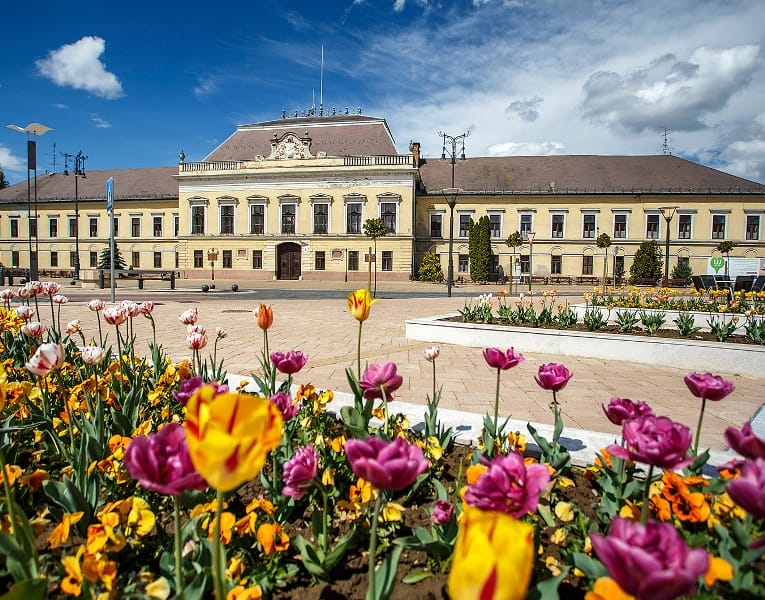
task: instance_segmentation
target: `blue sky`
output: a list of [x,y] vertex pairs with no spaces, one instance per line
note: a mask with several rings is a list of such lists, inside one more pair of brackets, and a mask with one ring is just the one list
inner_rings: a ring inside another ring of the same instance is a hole
[[[323,98],[325,111],[350,109],[387,119],[399,150],[405,152],[411,139],[421,142],[424,156],[441,156],[440,130],[455,136],[469,130],[467,156],[563,154],[661,154],[664,128],[668,129],[671,153],[765,183],[765,3],[761,0],[676,0],[672,2],[600,0],[372,0],[216,3],[195,1],[41,2],[31,10],[18,1],[4,8],[3,49],[0,71],[0,119],[3,125],[39,122],[54,129],[38,140],[38,171],[64,169],[62,152],[87,154],[86,170],[174,165],[182,148],[188,160],[201,160],[240,124],[280,118],[282,109],[293,115],[319,103],[322,44],[324,48]],[[26,178],[25,135],[0,126],[0,164],[12,184]]]

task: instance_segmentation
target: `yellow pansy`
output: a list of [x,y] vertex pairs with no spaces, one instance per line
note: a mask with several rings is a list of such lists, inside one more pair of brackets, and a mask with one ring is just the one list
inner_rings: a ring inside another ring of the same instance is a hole
[[709,555],[709,565],[707,570],[704,575],[704,581],[707,587],[711,587],[718,581],[730,581],[733,577],[733,566],[723,558]]
[[171,588],[167,579],[161,576],[160,578],[150,583],[145,586],[145,593],[151,598],[156,598],[160,600],[165,600],[171,596]]
[[149,505],[142,499],[137,497],[133,497],[131,508],[127,518],[126,534],[134,533],[139,537],[144,537],[153,531],[156,520],[154,513],[150,509]]
[[571,522],[574,518],[574,512],[572,504],[568,502],[561,501],[556,504],[554,510],[557,517],[563,522]]
[[85,512],[80,511],[75,513],[63,513],[61,521],[51,532],[47,538],[51,549],[55,549],[56,548],[68,540],[71,526],[80,521],[84,513]]
[[405,509],[402,505],[392,502],[390,502],[385,504],[381,511],[381,520],[384,522],[394,522],[401,521],[404,513]]

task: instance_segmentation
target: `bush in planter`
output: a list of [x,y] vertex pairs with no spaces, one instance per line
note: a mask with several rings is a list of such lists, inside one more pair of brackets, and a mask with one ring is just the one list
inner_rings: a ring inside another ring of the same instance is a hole
[[673,268],[670,275],[671,279],[682,280],[687,284],[689,283],[693,274],[693,271],[689,261],[679,261]]
[[427,252],[424,256],[418,271],[418,280],[441,283],[444,279],[444,275],[439,257],[433,252]]
[[633,263],[630,267],[630,281],[637,279],[658,279],[662,277],[663,260],[661,250],[656,240],[651,240],[642,242],[636,252]]

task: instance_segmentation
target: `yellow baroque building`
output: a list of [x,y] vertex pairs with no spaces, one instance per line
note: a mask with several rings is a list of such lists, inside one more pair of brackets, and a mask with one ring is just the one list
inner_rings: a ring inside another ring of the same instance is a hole
[[[707,273],[720,241],[735,242],[730,258],[750,259],[741,263],[760,271],[765,250],[762,233],[765,210],[765,186],[672,156],[557,156],[472,158],[452,161],[421,157],[418,142],[410,143],[410,154],[399,154],[385,120],[358,114],[286,118],[240,126],[202,161],[186,161],[182,151],[176,167],[89,171],[83,175],[46,173],[0,191],[0,262],[18,276],[35,263],[40,276],[72,276],[79,256],[80,269],[93,269],[109,238],[109,217],[105,204],[105,181],[113,178],[115,240],[130,269],[176,271],[181,278],[206,279],[216,276],[243,282],[271,279],[365,280],[374,264],[378,279],[414,279],[425,253],[435,252],[447,274],[451,223],[455,279],[469,279],[468,224],[485,216],[489,222],[494,277],[503,277],[515,272],[552,283],[590,281],[604,274],[627,273],[637,249],[644,240],[657,240],[664,254],[669,233],[669,266],[688,260],[695,274]],[[364,225],[371,218],[380,219],[386,234],[374,240],[365,234]],[[520,232],[523,242],[514,249],[504,242],[513,232]],[[611,247],[599,249],[595,239],[604,232],[611,237]]]

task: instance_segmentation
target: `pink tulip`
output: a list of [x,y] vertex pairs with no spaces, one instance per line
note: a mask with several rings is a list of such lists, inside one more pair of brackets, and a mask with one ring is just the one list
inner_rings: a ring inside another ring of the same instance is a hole
[[653,411],[647,403],[641,400],[634,401],[626,398],[612,397],[607,407],[603,406],[604,412],[609,420],[615,425],[620,426],[626,421],[638,418],[644,415],[654,415]]
[[483,350],[483,355],[486,361],[489,366],[497,369],[506,370],[518,365],[525,360],[523,355],[514,353],[514,348],[510,348],[505,352],[504,352],[498,348],[487,348]]
[[207,344],[208,339],[205,333],[194,332],[187,336],[187,343],[188,347],[195,350],[199,350],[205,347]]
[[42,377],[61,366],[65,359],[65,352],[62,344],[44,343],[39,346],[31,359],[25,365],[28,370],[37,376]]
[[176,423],[170,423],[161,428],[158,433],[147,436],[139,436],[131,440],[125,451],[124,463],[131,476],[144,488],[166,495],[177,495],[187,490],[202,490],[208,487],[207,481],[194,469],[188,451],[185,431],[181,425]]
[[99,299],[91,299],[87,304],[89,309],[94,312],[99,312],[105,309],[106,304],[103,300]]
[[452,504],[447,501],[441,500],[437,500],[434,505],[431,517],[434,524],[439,525],[443,525],[451,521],[454,516],[454,508]]
[[745,460],[740,467],[741,475],[728,483],[726,490],[731,499],[749,513],[760,519],[765,518],[765,459],[761,458]]
[[757,436],[753,431],[750,423],[746,422],[740,430],[733,427],[727,427],[724,433],[724,437],[729,447],[734,451],[746,458],[753,459],[765,459],[765,439]]
[[8,301],[12,300],[17,297],[17,292],[9,288],[4,288],[0,293],[0,299],[5,300],[3,301]]
[[309,357],[300,351],[289,351],[285,353],[279,352],[272,352],[270,356],[272,362],[280,372],[289,375],[293,374],[301,370]]
[[423,353],[425,358],[430,362],[435,361],[438,357],[440,353],[440,346],[431,346],[433,347],[426,348]]
[[34,316],[35,312],[35,308],[30,306],[24,305],[26,306],[20,306],[15,309],[16,315],[23,320],[28,321]]
[[675,422],[666,417],[657,417],[653,415],[644,415],[642,417],[624,422],[622,426],[622,436],[626,446],[612,445],[606,448],[611,454],[623,459],[633,461],[638,461],[664,469],[673,470],[682,468],[692,463],[695,458],[686,456],[691,443],[691,431],[685,426]]
[[84,364],[93,365],[100,363],[106,356],[106,352],[104,348],[96,346],[84,346],[79,348],[80,353]]
[[206,328],[200,324],[196,323],[187,325],[187,335],[192,335],[190,334],[197,333],[202,335],[206,335]]
[[42,337],[45,331],[45,327],[42,323],[35,321],[30,321],[21,326],[21,332],[25,335],[29,337]]
[[299,404],[293,402],[289,395],[284,392],[278,392],[270,397],[270,400],[276,405],[282,415],[284,421],[286,422],[291,420],[297,413],[299,408]]
[[106,322],[112,325],[118,326],[123,323],[124,323],[128,316],[122,306],[117,305],[107,308],[103,310],[103,315]]
[[397,374],[397,368],[395,363],[391,362],[383,364],[370,364],[362,375],[358,383],[363,391],[363,396],[368,400],[380,398],[384,398],[388,401],[393,400],[393,392],[397,390],[403,383],[403,377]]
[[312,445],[307,445],[297,449],[292,458],[284,464],[283,476],[284,486],[282,493],[297,500],[301,499],[316,476],[318,469],[318,454]]
[[541,388],[550,391],[557,392],[565,388],[566,385],[573,375],[563,364],[551,363],[540,365],[535,380]]
[[684,377],[684,382],[693,395],[699,398],[714,401],[719,401],[734,391],[735,387],[733,382],[716,375],[709,373],[700,373],[692,372]]
[[62,294],[56,294],[51,297],[52,302],[59,305],[63,305],[68,303],[68,297]]
[[464,501],[470,505],[483,510],[494,510],[506,513],[516,518],[520,518],[536,511],[539,496],[549,482],[550,474],[546,466],[539,463],[525,464],[523,455],[518,452],[512,452],[505,456],[498,456],[488,463],[488,468],[465,492]]
[[62,290],[60,284],[53,282],[41,282],[39,292],[43,295],[53,296],[57,294]]
[[139,309],[140,305],[133,301],[128,300],[124,300],[120,303],[122,307],[129,317],[133,318],[141,314]]
[[673,524],[650,520],[643,524],[619,517],[614,517],[607,537],[593,532],[591,536],[593,548],[613,579],[617,582],[623,591],[641,600],[670,600],[683,596],[691,597],[695,593],[698,578],[706,572],[709,562],[709,556],[704,548],[689,548]]
[[361,477],[378,489],[399,491],[409,486],[430,466],[418,446],[411,444],[401,437],[396,437],[391,443],[377,437],[369,437],[364,440],[347,440],[345,447],[345,453],[352,470],[357,477]]
[[[184,379],[180,383],[179,390],[171,392],[173,396],[181,405],[185,406],[189,399],[198,389],[204,385],[204,379],[200,376],[195,376]],[[214,384],[217,382],[211,382]]]
[[178,318],[183,324],[188,325],[194,324],[197,322],[199,315],[199,309],[195,307],[194,308],[188,309],[180,314]]
[[139,312],[145,316],[149,316],[153,311],[155,307],[154,302],[148,301],[143,301],[139,306]]

